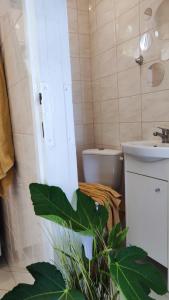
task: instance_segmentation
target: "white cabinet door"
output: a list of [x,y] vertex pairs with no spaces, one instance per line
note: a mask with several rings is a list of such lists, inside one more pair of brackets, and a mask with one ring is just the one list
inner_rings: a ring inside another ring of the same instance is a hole
[[129,227],[129,231],[127,243],[133,245],[139,246],[148,252],[149,256],[163,265],[167,267],[167,209],[168,187],[168,182],[148,177],[127,172],[126,175],[126,216],[127,226]]

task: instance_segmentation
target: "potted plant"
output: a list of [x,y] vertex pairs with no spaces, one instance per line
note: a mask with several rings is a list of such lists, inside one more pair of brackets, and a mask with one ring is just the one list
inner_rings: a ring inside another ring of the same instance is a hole
[[116,225],[110,233],[107,229],[108,212],[105,206],[97,206],[91,198],[76,190],[77,202],[77,209],[74,210],[63,191],[58,187],[50,187],[46,185],[38,184],[30,184],[30,190],[35,212],[39,216],[58,224],[65,228],[80,234],[82,236],[87,236],[92,237],[93,243],[91,259],[87,258],[83,244],[79,253],[71,244],[69,252],[62,249],[56,249],[60,253],[61,263],[59,268],[48,263],[38,263],[31,265],[27,269],[36,281],[33,285],[22,284],[18,285],[15,289],[4,296],[3,300],[44,300],[73,300],[115,300],[119,299],[136,300],[144,300],[153,299],[150,295],[152,290],[159,295],[163,295],[167,293],[167,288],[164,280],[161,274],[157,268],[147,260],[147,253],[143,250],[135,246],[125,247],[125,241],[128,229],[122,229],[120,224]]

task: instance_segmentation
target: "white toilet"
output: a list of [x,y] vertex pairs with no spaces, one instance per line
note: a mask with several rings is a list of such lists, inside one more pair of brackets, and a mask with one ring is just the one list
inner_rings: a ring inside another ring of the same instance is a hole
[[92,149],[88,150],[84,150],[82,154],[83,156],[83,165],[85,181],[87,183],[99,183],[105,185],[110,186],[116,190],[118,190],[120,186],[121,181],[122,167],[122,152],[117,150],[105,149]]

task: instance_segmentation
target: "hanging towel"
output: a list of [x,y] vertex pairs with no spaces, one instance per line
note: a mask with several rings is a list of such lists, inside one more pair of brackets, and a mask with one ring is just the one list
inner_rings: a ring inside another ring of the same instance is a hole
[[108,207],[109,215],[108,223],[107,225],[110,232],[112,228],[115,224],[116,224],[120,222],[119,211],[119,209],[121,201],[121,195],[110,187],[103,185],[99,184],[79,183],[79,187],[81,191],[82,192],[87,195],[91,197],[92,199],[98,203],[98,204],[103,205]]
[[12,182],[13,175],[14,155],[14,150],[12,136],[12,134],[10,116],[8,98],[5,78],[3,65],[2,58],[0,60],[0,196],[5,196],[8,188],[9,186]]

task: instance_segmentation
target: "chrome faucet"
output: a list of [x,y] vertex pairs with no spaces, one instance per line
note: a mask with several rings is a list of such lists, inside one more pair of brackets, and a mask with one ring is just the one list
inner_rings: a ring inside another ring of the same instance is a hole
[[162,141],[162,143],[169,143],[169,129],[160,127],[156,127],[162,131],[160,132],[157,131],[153,133],[154,136],[158,136],[161,137]]

